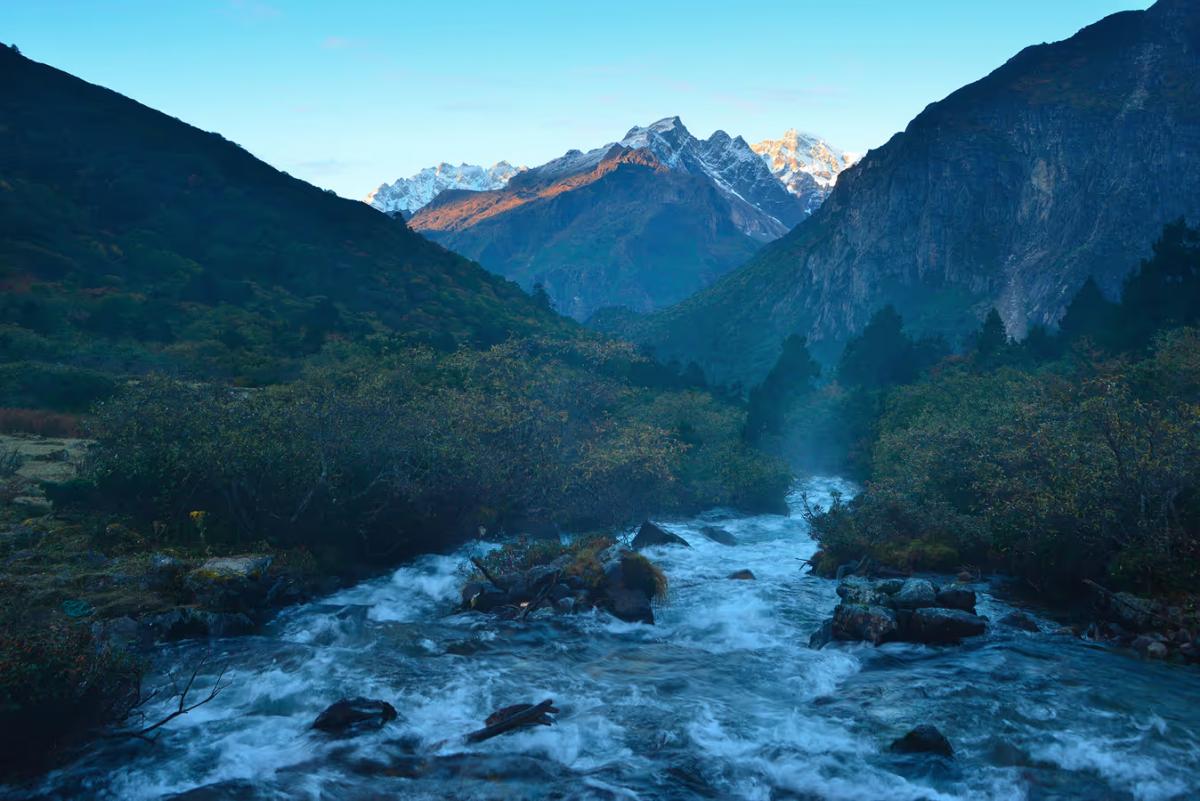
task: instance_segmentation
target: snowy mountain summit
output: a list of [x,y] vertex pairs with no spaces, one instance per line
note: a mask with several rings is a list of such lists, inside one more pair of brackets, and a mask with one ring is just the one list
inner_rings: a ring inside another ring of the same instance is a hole
[[758,154],[790,192],[798,197],[815,199],[815,203],[809,205],[807,210],[810,214],[832,189],[841,172],[853,165],[861,158],[860,154],[845,152],[829,144],[818,136],[789,129],[782,138],[764,140],[750,146],[753,151]]
[[393,184],[384,183],[366,197],[365,202],[382,211],[389,213],[402,212],[406,215],[410,215],[433,200],[441,192],[448,189],[458,189],[480,191],[499,189],[505,186],[513,176],[525,170],[525,167],[515,167],[506,161],[501,161],[489,168],[476,165],[462,164],[455,166],[444,162],[434,167],[425,168],[410,178],[396,180]]

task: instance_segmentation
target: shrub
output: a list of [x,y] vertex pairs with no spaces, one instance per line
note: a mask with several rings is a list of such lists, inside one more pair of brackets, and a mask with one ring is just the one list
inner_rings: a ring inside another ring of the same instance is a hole
[[84,412],[97,402],[112,395],[117,386],[117,381],[108,375],[82,368],[33,362],[0,363],[0,406],[24,408],[45,409],[64,412]]
[[0,591],[0,658],[0,770],[7,774],[31,773],[50,763],[59,751],[97,727],[122,719],[136,699],[139,666],[127,655],[95,642],[86,626],[72,623],[56,615],[32,614],[30,609],[14,605],[12,591]]
[[0,433],[26,433],[49,437],[82,437],[82,428],[80,416],[32,409],[10,408],[0,408]]

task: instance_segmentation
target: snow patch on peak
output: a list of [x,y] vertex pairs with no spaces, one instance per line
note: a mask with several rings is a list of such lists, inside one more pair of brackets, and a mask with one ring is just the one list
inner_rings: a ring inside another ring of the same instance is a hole
[[501,161],[489,168],[464,163],[456,166],[445,162],[424,169],[407,179],[401,178],[390,184],[384,183],[366,197],[365,202],[385,213],[403,212],[409,215],[431,202],[438,194],[448,189],[459,189],[475,191],[484,191],[502,188],[516,175],[526,170],[525,166],[515,167],[506,161]]
[[780,139],[767,139],[750,146],[767,164],[775,175],[795,194],[810,192],[814,183],[827,193],[835,185],[839,174],[862,158],[860,154],[843,151],[831,145],[821,137],[792,128],[786,131]]

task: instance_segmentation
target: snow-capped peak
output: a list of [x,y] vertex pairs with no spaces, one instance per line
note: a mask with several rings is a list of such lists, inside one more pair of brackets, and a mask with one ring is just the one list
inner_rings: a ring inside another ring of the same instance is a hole
[[366,197],[365,202],[380,210],[389,213],[400,212],[411,214],[431,201],[441,192],[448,189],[462,189],[476,191],[484,191],[502,188],[515,175],[525,170],[525,167],[515,167],[506,161],[501,161],[489,168],[464,163],[456,166],[444,162],[434,167],[425,168],[410,178],[397,180],[391,184],[384,183]]
[[813,181],[826,192],[834,186],[840,173],[862,158],[859,154],[842,151],[815,135],[801,132],[793,128],[786,131],[780,139],[762,141],[750,146],[768,165],[794,195],[810,190]]

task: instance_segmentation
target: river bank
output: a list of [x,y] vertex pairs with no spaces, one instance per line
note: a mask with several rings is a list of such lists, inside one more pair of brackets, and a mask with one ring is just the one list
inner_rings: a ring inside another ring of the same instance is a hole
[[[644,551],[671,579],[668,601],[655,607],[656,625],[624,623],[599,612],[564,616],[543,611],[522,622],[457,611],[469,556],[496,547],[482,542],[451,555],[423,557],[389,575],[282,612],[259,636],[162,646],[155,654],[155,678],[212,651],[212,668],[198,679],[202,692],[224,663],[228,688],[212,702],[173,722],[157,743],[105,742],[42,782],[13,791],[15,797],[126,799],[422,798],[559,797],[570,798],[966,798],[1168,799],[1189,797],[1200,771],[1200,679],[1192,668],[1137,659],[1127,652],[1071,636],[1035,613],[1037,633],[995,625],[960,646],[833,644],[815,651],[807,641],[837,604],[836,583],[805,573],[803,561],[816,550],[797,507],[790,516],[710,514],[670,523],[693,547],[653,547]],[[329,740],[308,729],[318,712],[338,698],[359,695],[386,700],[400,712],[396,722],[351,740]],[[555,698],[558,723],[467,747],[459,739],[499,706]],[[955,747],[954,760],[890,753],[888,744],[921,722],[937,726]],[[1015,610],[980,584],[978,612],[993,622]],[[737,545],[721,545],[698,534],[714,523],[734,535]],[[809,492],[825,494],[846,485],[828,479],[810,483]],[[729,580],[741,568],[751,570],[756,580]]]

